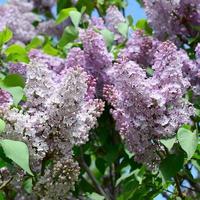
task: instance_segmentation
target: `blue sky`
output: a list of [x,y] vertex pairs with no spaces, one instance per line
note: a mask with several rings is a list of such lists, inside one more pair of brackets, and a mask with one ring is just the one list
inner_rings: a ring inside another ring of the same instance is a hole
[[140,19],[142,18],[146,18],[146,16],[144,12],[144,11],[136,1],[137,0],[128,0],[128,6],[126,10],[126,16],[131,15],[133,17],[134,21],[135,22],[136,22]]

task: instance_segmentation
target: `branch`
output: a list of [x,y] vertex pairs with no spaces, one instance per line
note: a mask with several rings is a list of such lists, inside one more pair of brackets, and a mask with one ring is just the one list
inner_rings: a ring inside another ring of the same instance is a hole
[[13,177],[10,178],[6,181],[0,186],[0,190],[1,190],[5,187],[12,181]]
[[94,185],[94,186],[101,195],[105,197],[106,200],[110,200],[110,198],[105,192],[101,186],[98,182],[96,178],[92,173],[86,163],[83,157],[83,155],[81,152],[81,157],[79,157],[79,161],[78,159],[80,165],[81,165],[88,175]]
[[178,192],[178,196],[181,197],[182,200],[184,197],[181,190],[180,185],[180,183],[178,177],[179,176],[175,176],[174,178],[176,186]]

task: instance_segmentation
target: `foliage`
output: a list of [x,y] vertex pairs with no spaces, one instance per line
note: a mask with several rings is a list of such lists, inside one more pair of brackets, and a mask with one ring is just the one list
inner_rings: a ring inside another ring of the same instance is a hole
[[[152,20],[144,19],[134,22],[131,16],[125,17],[127,2],[123,0],[104,0],[52,1],[52,4],[33,0],[30,8],[30,2],[23,1],[20,12],[24,9],[38,17],[32,25],[35,33],[30,41],[15,40],[16,33],[19,39],[20,33],[9,24],[5,24],[0,20],[0,148],[0,200],[25,199],[62,199],[71,200],[75,199],[100,200],[138,200],[153,199],[162,194],[164,199],[188,200],[200,198],[200,145],[199,141],[200,119],[200,94],[199,90],[200,42],[199,24],[193,25],[189,16],[185,16],[187,30],[181,35],[178,29],[171,31],[168,35],[164,35],[163,30],[156,30],[160,27]],[[154,19],[153,5],[137,0],[148,12],[148,17]],[[132,142],[136,138],[140,142],[139,146],[130,148],[138,142]],[[94,11],[100,16],[96,19],[91,17]],[[185,109],[186,105],[194,115],[189,117],[190,112]],[[165,29],[169,26],[168,22],[162,22]],[[181,123],[183,120],[192,122],[188,124]],[[19,4],[13,0],[13,8]],[[57,14],[51,12],[57,6]],[[147,148],[155,148],[151,154],[151,149],[145,149],[147,141]],[[152,156],[150,166],[148,152]],[[113,13],[108,13],[110,7]],[[159,132],[160,125],[163,132]],[[139,151],[132,151],[137,147]],[[166,40],[172,40],[175,44]],[[138,135],[132,136],[138,131]],[[180,9],[177,13],[182,14]],[[167,55],[168,49],[171,54]],[[145,155],[141,153],[144,149]],[[135,119],[130,118],[135,115]]]

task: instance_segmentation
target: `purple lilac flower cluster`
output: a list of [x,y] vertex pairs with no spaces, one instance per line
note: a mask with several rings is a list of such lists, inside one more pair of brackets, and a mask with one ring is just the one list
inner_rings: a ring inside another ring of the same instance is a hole
[[[21,110],[15,108],[4,110],[3,117],[7,125],[4,137],[23,141],[29,146],[31,161],[31,168],[34,172],[39,173],[43,160],[48,157],[55,161],[46,169],[33,189],[45,199],[55,199],[62,198],[70,188],[78,177],[79,171],[79,167],[72,157],[72,149],[73,145],[79,145],[84,143],[88,140],[89,132],[96,124],[98,118],[103,111],[104,103],[100,100],[94,98],[96,80],[86,73],[83,68],[77,65],[71,66],[62,73],[66,60],[59,58],[46,55],[37,50],[30,51],[30,63],[25,65],[26,77],[26,82],[25,93],[27,98],[27,102],[23,104]],[[6,94],[3,97],[3,103],[8,102]],[[56,191],[57,196],[53,197]]]
[[33,13],[32,11],[33,7],[32,3],[25,0],[11,0],[5,4],[0,6],[0,13],[1,17],[0,22],[0,31],[2,31],[6,26],[10,28],[13,32],[13,41],[18,41],[26,43],[36,36],[37,32],[35,28],[32,24],[34,21],[38,20],[38,16]]
[[120,58],[107,72],[113,85],[107,85],[104,89],[104,97],[110,102],[113,107],[112,114],[116,121],[116,127],[125,141],[130,151],[135,153],[135,160],[146,165],[150,168],[154,168],[158,163],[160,158],[156,151],[160,151],[159,143],[159,139],[163,138],[172,137],[180,126],[185,123],[190,123],[190,117],[194,112],[193,107],[182,98],[190,84],[188,80],[182,74],[183,63],[179,52],[174,44],[170,42],[164,42],[159,44],[154,52],[153,58],[153,62],[148,63],[154,71],[152,77],[147,77],[146,71],[143,68],[142,63],[132,60],[125,58],[124,60]]
[[200,0],[180,0],[176,1],[160,0],[144,0],[145,9],[146,11],[149,22],[155,32],[155,36],[162,40],[170,39],[178,44],[187,41],[187,38],[195,36],[197,33],[193,27],[194,26],[199,26],[200,24]]
[[102,90],[103,84],[106,80],[106,76],[105,71],[107,68],[112,66],[112,62],[113,58],[111,53],[108,52],[105,42],[102,35],[91,28],[90,28],[85,31],[82,31],[80,37],[83,44],[83,50],[80,50],[80,53],[77,55],[81,55],[78,59],[82,58],[82,60],[84,61],[80,62],[86,66],[82,66],[88,70],[93,76],[97,78],[97,84],[98,90]]

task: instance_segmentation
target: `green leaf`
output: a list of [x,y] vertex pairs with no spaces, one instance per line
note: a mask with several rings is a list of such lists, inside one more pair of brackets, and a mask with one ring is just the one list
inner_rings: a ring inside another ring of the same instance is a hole
[[154,71],[151,67],[147,67],[146,70],[147,75],[148,77],[152,77],[154,72]]
[[81,14],[83,14],[86,10],[87,9],[86,6],[83,6],[81,9]]
[[32,192],[33,183],[32,178],[28,178],[28,179],[24,181],[23,186],[24,190],[28,193],[31,194]]
[[119,23],[117,29],[120,34],[126,38],[127,38],[128,34],[128,29],[129,27],[127,23]]
[[33,38],[29,44],[28,44],[26,48],[28,49],[26,50],[34,49],[35,48],[42,47],[44,40],[42,37],[37,37]]
[[76,8],[72,8],[74,7],[70,8],[62,9],[58,15],[57,19],[56,20],[56,24],[60,24],[61,23],[70,16],[70,12],[72,11],[76,11]]
[[78,34],[78,30],[74,27],[72,26],[67,26],[69,27],[66,27],[62,36],[58,44],[59,47],[62,48],[67,44],[70,42],[72,42],[77,38],[79,33]]
[[18,74],[9,74],[3,81],[4,85],[8,87],[14,87],[18,86],[24,88],[25,86],[25,81],[23,77]]
[[71,20],[75,27],[78,27],[79,24],[81,19],[81,13],[77,11],[70,11],[69,15],[71,19]]
[[174,145],[176,141],[176,137],[172,137],[174,138],[162,139],[159,141],[170,151],[173,146]]
[[14,44],[10,46],[5,50],[4,54],[5,53],[7,57],[7,61],[19,62],[23,62],[28,63],[29,61],[29,60],[26,49],[23,47],[19,45],[15,44]]
[[7,27],[2,31],[0,33],[0,46],[1,46],[12,39],[13,35],[12,31],[8,28]]
[[151,35],[152,35],[152,30],[148,23],[146,19],[140,19],[142,20],[138,20],[136,24],[136,28],[142,30],[144,30],[146,34]]
[[132,179],[124,182],[123,187],[123,191],[117,198],[117,200],[124,200],[135,199],[137,198],[132,198],[132,197],[136,191],[139,185],[139,184],[135,178]]
[[4,120],[0,119],[0,133],[4,132],[6,124],[5,124]]
[[44,46],[43,50],[45,54],[46,53],[50,55],[57,56],[59,52],[57,49],[52,46],[50,46],[52,45],[48,43]]
[[8,92],[12,95],[13,99],[13,103],[17,106],[19,102],[23,99],[24,95],[24,92],[22,87],[18,86],[14,87],[10,87],[5,84],[4,81],[0,80],[0,88]]
[[197,31],[200,32],[200,26],[198,25],[191,25],[192,28]]
[[110,31],[107,29],[103,29],[105,30],[101,30],[101,34],[102,34],[108,48],[110,48],[112,46],[114,39],[114,34]]
[[121,176],[118,180],[117,178],[116,185],[117,187],[122,181],[126,181],[126,179],[132,176],[132,174],[133,176],[135,172],[134,171],[130,173],[125,173],[122,175]]
[[183,167],[184,159],[184,155],[182,154],[171,154],[167,156],[168,157],[164,159],[161,163],[159,168],[163,179],[164,181],[168,181],[169,180],[176,175],[179,170]]
[[195,152],[196,149],[198,144],[197,136],[196,132],[193,132],[189,130],[184,128],[180,128],[178,131],[177,136],[177,138],[179,142],[182,149],[187,153],[188,159],[188,160],[191,159],[191,158]]
[[95,162],[95,164],[100,173],[103,174],[105,173],[106,165],[105,161],[101,158],[97,158]]
[[2,191],[0,191],[0,200],[6,200],[6,197],[4,192]]
[[6,140],[1,140],[0,143],[6,156],[18,165],[25,171],[29,174],[33,176],[33,174],[30,169],[29,164],[29,153],[27,145],[25,143],[18,141],[11,140],[5,139]]
[[24,96],[24,92],[23,88],[19,87],[13,87],[5,89],[7,91],[12,95],[13,99],[14,106],[15,104],[17,106],[21,100],[22,100]]
[[104,0],[97,0],[97,4],[102,5],[104,4]]
[[91,15],[94,9],[95,4],[94,1],[84,0],[79,0],[76,5],[76,8],[79,10],[81,10],[83,6],[84,7],[86,8],[85,12],[89,15]]
[[66,0],[68,1],[58,0],[57,1],[57,15],[62,9],[72,7],[73,6],[72,1]]
[[97,193],[91,193],[93,194],[89,194],[88,197],[92,200],[104,200],[105,198]]
[[17,63],[15,62],[20,62],[29,63],[29,58],[26,54],[22,54],[14,53],[13,54],[9,54],[9,55],[6,59],[7,62],[11,61]]
[[129,26],[132,26],[134,21],[132,16],[130,15],[128,15],[127,18]]
[[8,56],[10,54],[16,54],[14,53],[21,54],[26,54],[26,49],[23,47],[17,44],[14,44],[10,46],[5,50],[5,54]]

